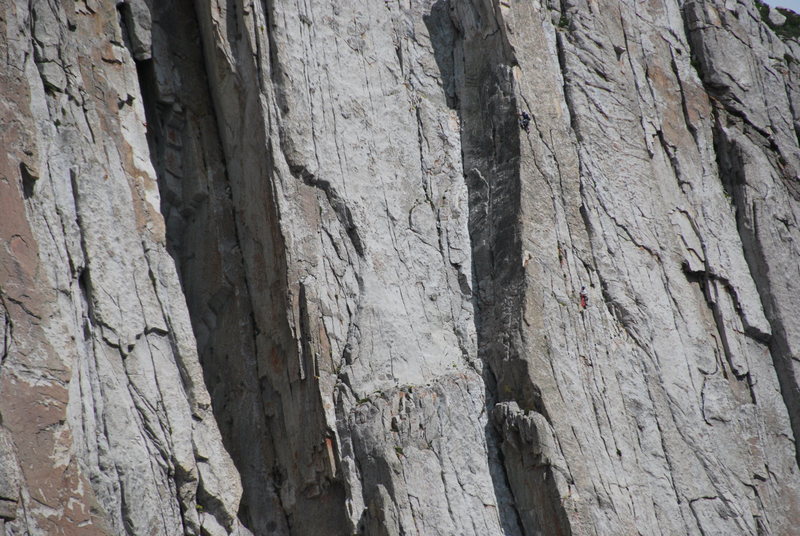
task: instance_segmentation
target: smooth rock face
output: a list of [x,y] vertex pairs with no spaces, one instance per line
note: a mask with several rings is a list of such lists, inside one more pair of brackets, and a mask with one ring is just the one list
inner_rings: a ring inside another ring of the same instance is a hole
[[5,2],[0,13],[0,92],[0,363],[0,534],[451,534],[455,535],[792,534],[800,522],[800,483],[796,438],[800,428],[800,238],[797,225],[800,208],[800,44],[775,37],[750,1],[525,0],[277,1],[55,2]]

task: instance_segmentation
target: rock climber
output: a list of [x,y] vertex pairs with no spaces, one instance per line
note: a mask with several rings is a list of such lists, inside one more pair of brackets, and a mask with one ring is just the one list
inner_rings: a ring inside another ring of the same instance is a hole
[[531,117],[527,112],[523,111],[519,115],[519,123],[521,128],[527,133],[529,133]]
[[584,287],[583,285],[580,292],[580,305],[582,309],[586,309],[588,304],[588,296],[585,285]]

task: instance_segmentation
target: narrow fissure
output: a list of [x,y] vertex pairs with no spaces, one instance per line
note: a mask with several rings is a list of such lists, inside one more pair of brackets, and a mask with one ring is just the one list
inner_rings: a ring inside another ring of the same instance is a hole
[[[3,327],[3,332],[2,353],[0,353],[0,369],[1,369],[9,353],[13,339],[13,324],[10,316],[8,313],[1,295],[0,296],[0,309],[2,313]],[[0,419],[0,426],[2,423]]]

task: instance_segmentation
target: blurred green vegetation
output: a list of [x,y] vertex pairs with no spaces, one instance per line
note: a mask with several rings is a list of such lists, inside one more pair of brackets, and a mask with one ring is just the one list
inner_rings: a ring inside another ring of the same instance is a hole
[[785,24],[778,26],[774,25],[769,19],[769,15],[770,7],[765,3],[760,0],[755,0],[756,6],[760,14],[762,20],[778,35],[783,38],[796,38],[800,37],[800,15],[791,10],[780,7],[776,8],[779,13],[786,17]]

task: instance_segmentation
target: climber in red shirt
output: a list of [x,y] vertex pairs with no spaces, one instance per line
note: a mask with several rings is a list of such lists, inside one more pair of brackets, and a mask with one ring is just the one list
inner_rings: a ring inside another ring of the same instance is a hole
[[582,286],[580,293],[580,305],[582,309],[586,309],[588,304],[588,294],[587,294],[585,286]]

